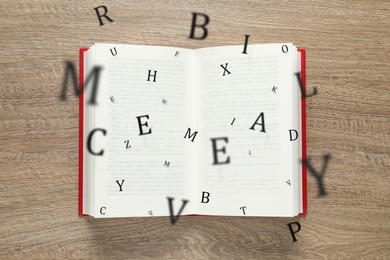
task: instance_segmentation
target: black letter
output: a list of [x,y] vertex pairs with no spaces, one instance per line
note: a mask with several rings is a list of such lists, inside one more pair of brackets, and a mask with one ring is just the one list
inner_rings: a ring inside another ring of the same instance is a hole
[[245,42],[244,49],[242,53],[243,54],[247,54],[246,51],[247,50],[248,38],[251,36],[249,35],[245,35]]
[[91,143],[93,134],[97,131],[101,131],[105,137],[106,133],[106,130],[105,129],[97,128],[93,130],[92,130],[89,135],[87,141],[87,147],[89,152],[94,155],[98,156],[103,155],[104,151],[103,149],[98,153],[93,152],[91,147]]
[[[208,34],[208,30],[206,29],[206,25],[207,25],[209,21],[209,17],[207,15],[199,13],[192,13],[193,17],[192,19],[192,23],[191,32],[189,38],[196,39],[197,39],[201,40],[206,38]],[[203,29],[203,36],[199,38],[195,38],[195,27],[199,27]],[[205,21],[203,25],[200,25],[196,24],[197,15],[200,15],[204,17],[205,19]]]
[[172,225],[173,225],[177,222],[178,218],[183,210],[185,206],[188,202],[188,200],[182,200],[183,204],[180,209],[177,215],[174,217],[173,207],[172,202],[174,199],[174,198],[167,197],[169,206],[171,221]]
[[122,180],[121,184],[120,182],[119,184],[119,180],[116,180],[116,181],[119,186],[120,190],[118,191],[123,191],[122,188],[122,186],[125,180]]
[[124,143],[126,143],[126,149],[132,148],[131,147],[131,145],[129,145],[129,140],[125,140]]
[[319,197],[327,195],[327,193],[324,188],[323,180],[322,178],[324,177],[327,167],[329,161],[331,157],[331,155],[330,154],[326,154],[322,157],[324,157],[324,163],[321,170],[321,172],[319,175],[317,172],[311,164],[310,159],[308,158],[302,162],[309,170],[316,179],[318,181],[319,189]]
[[153,82],[156,82],[156,77],[157,71],[155,70],[153,75],[151,74],[151,70],[148,70],[148,77],[147,81],[150,81],[150,76],[153,76]]
[[62,92],[60,99],[65,100],[66,100],[66,93],[68,82],[68,75],[70,71],[73,81],[73,83],[76,97],[80,95],[79,87],[80,88],[82,92],[83,90],[87,86],[89,82],[92,77],[94,78],[93,83],[93,87],[92,85],[93,90],[89,104],[96,104],[96,97],[99,78],[100,72],[102,68],[98,66],[95,66],[91,72],[90,72],[85,81],[83,86],[81,87],[78,85],[76,71],[74,66],[72,62],[66,61],[66,65],[67,67],[65,73],[64,82]]
[[141,119],[139,118],[146,117],[148,119],[149,119],[149,115],[145,115],[136,117],[138,120],[138,121],[140,133],[139,135],[144,135],[153,133],[152,132],[151,128],[150,130],[149,128],[149,132],[144,133],[142,129],[142,126],[144,126],[148,127],[148,123],[146,122],[143,124],[141,124]]
[[188,134],[188,138],[189,140],[192,136],[192,140],[190,141],[194,142],[194,140],[198,132],[199,131],[195,131],[191,136],[191,128],[188,127],[188,129],[184,137],[185,139]]
[[[254,128],[255,125],[262,125],[262,129],[261,132],[267,132],[265,131],[264,116],[262,111],[259,116],[254,123],[250,129],[252,130],[256,130]],[[262,123],[261,124],[257,123],[260,118],[260,116],[262,120],[261,121]]]
[[227,144],[228,142],[228,137],[223,137],[219,138],[211,138],[213,150],[214,165],[217,164],[226,164],[230,163],[230,157],[228,156],[226,160],[227,161],[222,162],[218,162],[217,153],[217,152],[221,152],[226,153],[226,147],[220,148],[222,149],[217,149],[216,146],[216,141],[219,140],[224,140]]
[[300,87],[302,97],[304,97],[304,98],[313,96],[317,94],[317,90],[315,86],[313,92],[313,93],[309,95],[306,94],[305,89],[305,85],[304,87],[301,79],[301,75],[300,72],[295,73],[296,77],[297,76]]
[[[298,139],[298,132],[296,130],[292,129],[289,130],[290,137],[290,141],[294,141]],[[290,131],[294,131],[296,135],[295,139],[293,140],[292,136],[292,132]]]
[[[297,240],[295,236],[295,233],[299,232],[301,228],[301,226],[299,222],[294,222],[287,224],[289,226],[290,232],[293,238],[293,242],[296,242]],[[292,224],[296,224],[298,227],[297,231],[294,232],[291,226]]]
[[243,210],[243,215],[247,214],[245,212],[246,206],[244,206],[239,208],[242,210]]
[[169,167],[170,166],[170,162],[165,161],[164,164],[164,166]]
[[117,54],[116,47],[112,48],[115,50],[115,55],[112,50],[111,48],[110,50],[111,54],[114,56],[118,55]]
[[[100,6],[95,8],[94,8],[98,17],[100,25],[100,26],[104,25],[104,24],[101,17],[105,17],[109,22],[113,22],[113,20],[109,17],[106,15],[108,11],[107,7],[105,6]],[[104,14],[102,15],[101,16],[98,10],[98,8],[103,8],[104,10]]]
[[101,215],[105,215],[106,214],[101,211],[104,209],[106,210],[106,207],[101,207],[100,212]]
[[282,47],[282,51],[283,53],[287,53],[288,51],[288,46],[287,45],[283,45]]
[[225,76],[225,72],[228,72],[228,75],[231,74],[227,69],[227,67],[228,63],[225,63],[225,67],[221,64],[220,66],[224,69],[223,76]]
[[[209,202],[209,198],[210,194],[211,193],[207,192],[202,191],[202,198],[201,203],[208,203]],[[207,201],[204,201],[204,199],[207,199]],[[207,194],[207,196],[204,195]]]

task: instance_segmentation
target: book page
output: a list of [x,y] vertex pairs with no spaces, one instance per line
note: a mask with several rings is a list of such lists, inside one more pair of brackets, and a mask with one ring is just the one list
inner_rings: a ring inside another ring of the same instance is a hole
[[248,45],[247,54],[242,54],[244,46],[231,46],[200,49],[195,51],[198,66],[202,121],[199,127],[202,134],[199,141],[202,147],[200,163],[198,195],[200,201],[196,205],[198,214],[242,216],[294,216],[298,207],[294,207],[294,188],[295,176],[294,145],[290,142],[289,129],[293,129],[293,78],[296,49],[292,44],[268,44],[266,45]]
[[[165,47],[107,44],[97,44],[94,46],[95,58],[94,65],[103,66],[97,97],[97,104],[94,108],[94,129],[99,128],[107,130],[105,135],[102,131],[96,132],[92,140],[92,148],[97,153],[103,149],[105,153],[101,156],[88,155],[94,157],[94,199],[93,216],[98,217],[153,216],[169,216],[168,197],[174,198],[174,212],[177,212],[182,204],[182,200],[190,197],[190,178],[186,177],[184,148],[185,144],[183,136],[187,127],[192,124],[185,108],[186,79],[189,73],[191,58],[191,51],[185,49]],[[191,214],[191,204],[187,204],[182,214]]]

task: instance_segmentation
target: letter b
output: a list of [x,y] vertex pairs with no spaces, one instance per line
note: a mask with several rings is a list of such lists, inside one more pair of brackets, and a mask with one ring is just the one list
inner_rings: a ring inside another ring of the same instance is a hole
[[[210,194],[211,193],[207,192],[202,191],[202,198],[201,203],[208,203],[209,202],[209,198]],[[203,201],[206,199],[208,201]],[[208,194],[207,195],[207,196],[204,195]]]
[[[209,18],[206,14],[198,13],[192,13],[193,17],[192,16],[192,21],[191,30],[189,38],[201,40],[206,38],[208,34],[208,30],[207,30],[206,26],[209,22]],[[203,33],[202,37],[195,37],[195,27],[199,27],[203,29]],[[204,22],[202,25],[198,24],[196,24],[197,16],[200,15],[204,17]]]

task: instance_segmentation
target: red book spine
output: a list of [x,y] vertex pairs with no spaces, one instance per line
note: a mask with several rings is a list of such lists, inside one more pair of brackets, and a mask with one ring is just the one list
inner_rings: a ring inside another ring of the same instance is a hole
[[[303,93],[301,93],[301,104],[302,136],[302,161],[306,160],[306,99]],[[302,195],[303,211],[299,214],[305,216],[307,212],[307,174],[305,165],[302,164]],[[298,48],[298,50],[301,54],[301,74],[302,86],[305,91],[306,89],[306,52],[304,48]]]
[[83,91],[84,85],[84,52],[88,50],[90,48],[80,48],[79,53],[79,88],[80,92],[79,97],[79,197],[78,212],[79,216],[89,216],[83,213],[83,142],[84,144],[83,138],[83,134],[84,126],[83,128],[84,116],[84,95]]

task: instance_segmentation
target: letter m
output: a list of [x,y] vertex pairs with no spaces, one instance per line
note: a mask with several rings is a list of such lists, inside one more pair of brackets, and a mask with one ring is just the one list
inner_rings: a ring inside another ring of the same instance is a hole
[[[97,89],[99,81],[99,78],[102,67],[98,66],[94,66],[93,68],[86,78],[84,82],[83,83],[83,79],[80,79],[80,87],[77,83],[77,76],[75,67],[73,63],[69,61],[66,61],[66,69],[63,84],[62,92],[60,98],[61,100],[65,101],[67,98],[66,94],[67,92],[69,74],[71,75],[73,83],[75,95],[78,96],[83,93],[83,91],[91,80],[92,78],[93,80],[91,97],[89,101],[89,104],[96,104],[96,99]],[[81,77],[83,77],[83,73],[80,73]]]
[[184,137],[184,138],[188,138],[188,139],[192,138],[192,140],[190,141],[194,142],[194,140],[198,132],[199,131],[195,131],[191,136],[191,128],[188,127],[188,129]]

